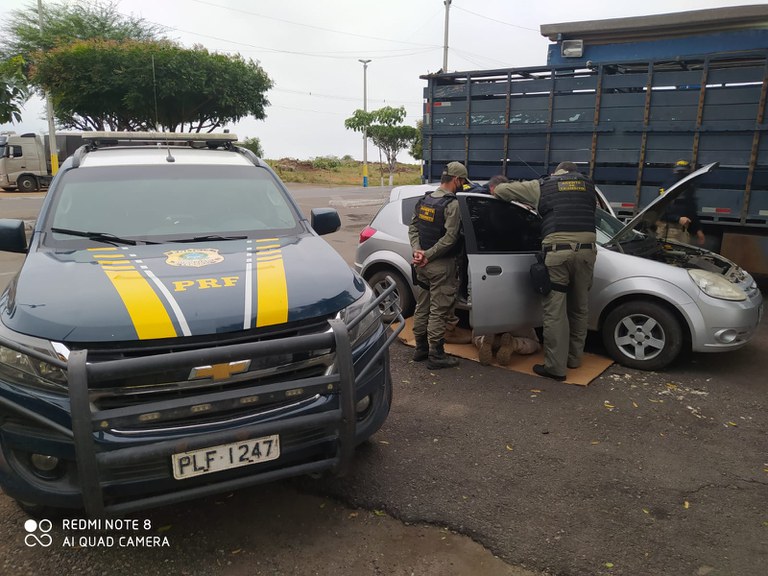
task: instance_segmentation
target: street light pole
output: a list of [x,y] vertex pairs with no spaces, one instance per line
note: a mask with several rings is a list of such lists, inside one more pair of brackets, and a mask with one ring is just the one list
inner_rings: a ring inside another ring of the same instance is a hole
[[444,0],[445,10],[444,36],[443,59],[443,66],[442,70],[445,74],[448,70],[448,48],[449,26],[449,13],[450,7],[452,0]]
[[[53,109],[50,94],[46,89],[45,93],[46,107],[46,114],[48,123],[49,135],[50,162],[51,166],[51,174],[54,175],[58,172],[58,151],[56,143],[56,139]],[[38,17],[39,29],[42,36],[43,29],[43,21],[42,0],[38,0]]]
[[[363,135],[363,187],[368,187],[368,174],[367,151],[367,130],[364,128]],[[363,86],[364,104],[364,112],[367,112],[367,67],[371,60],[369,59],[358,59],[363,64],[364,78]]]

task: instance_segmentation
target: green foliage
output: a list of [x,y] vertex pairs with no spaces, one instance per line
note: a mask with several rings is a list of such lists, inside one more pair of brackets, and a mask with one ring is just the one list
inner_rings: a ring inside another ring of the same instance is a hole
[[5,59],[19,55],[23,56],[27,62],[33,62],[35,53],[77,41],[96,38],[117,41],[133,40],[144,41],[160,39],[164,30],[161,26],[150,23],[141,18],[120,14],[117,2],[105,2],[97,0],[63,1],[56,3],[46,0],[42,7],[43,27],[42,34],[39,26],[38,5],[32,2],[25,8],[11,12],[2,28],[2,40],[0,40],[0,51]]
[[383,108],[369,112],[358,109],[354,112],[353,116],[345,120],[345,128],[366,134],[386,157],[391,183],[396,167],[396,159],[399,151],[409,146],[418,137],[418,131],[414,127],[401,125],[406,116],[405,107],[396,108],[387,106]]
[[36,86],[29,76],[29,69],[43,52],[79,40],[97,38],[117,41],[136,40],[142,41],[160,38],[164,28],[139,18],[123,15],[118,10],[117,2],[105,2],[98,0],[63,1],[56,3],[47,0],[42,6],[43,28],[41,32],[37,3],[30,2],[27,7],[4,14],[5,20],[0,37],[0,76],[5,85],[5,90],[0,93],[0,122],[21,121],[20,106],[29,97],[30,88]]
[[254,137],[252,138],[247,138],[241,142],[236,143],[240,146],[249,150],[254,153],[258,157],[263,158],[264,154],[262,146],[260,142],[259,138]]
[[312,159],[312,164],[313,168],[324,170],[338,171],[342,165],[342,161],[338,157],[334,156],[325,156],[323,157],[317,157]]
[[0,82],[2,82],[2,86],[0,86],[0,123],[17,122],[21,122],[21,108],[28,97],[27,85],[23,70],[24,64],[24,59],[20,56],[16,56],[4,62],[0,62]]
[[245,61],[242,57],[211,53],[201,47],[186,49],[167,41],[140,42],[136,41],[121,42],[98,40],[88,40],[62,46],[39,56],[31,71],[32,81],[51,92],[56,115],[63,126],[80,130],[150,130],[160,128],[170,131],[211,131],[229,122],[235,122],[246,116],[263,119],[268,101],[265,94],[273,83],[260,66],[251,60]]
[[413,141],[409,149],[409,154],[415,159],[420,161],[423,157],[423,120],[418,120],[416,124],[417,136]]

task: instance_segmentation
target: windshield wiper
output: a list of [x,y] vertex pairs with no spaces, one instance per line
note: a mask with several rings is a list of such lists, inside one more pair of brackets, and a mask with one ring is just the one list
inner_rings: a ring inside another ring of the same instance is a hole
[[199,242],[203,242],[213,240],[239,240],[249,238],[245,235],[241,235],[225,236],[213,234],[209,235],[206,235],[189,238],[175,239],[170,242],[186,243]]
[[[138,241],[132,239],[122,238],[110,233],[104,232],[83,231],[56,227],[52,227],[51,231],[55,233],[59,233],[87,238],[94,241],[115,244],[137,245]],[[156,242],[146,241],[141,241],[146,244],[156,244]]]

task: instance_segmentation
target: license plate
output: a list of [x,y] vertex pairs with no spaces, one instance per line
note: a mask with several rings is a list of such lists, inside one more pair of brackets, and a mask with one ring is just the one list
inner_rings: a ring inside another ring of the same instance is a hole
[[179,480],[216,472],[250,465],[277,459],[280,455],[279,435],[273,435],[264,437],[185,452],[171,455],[174,478]]

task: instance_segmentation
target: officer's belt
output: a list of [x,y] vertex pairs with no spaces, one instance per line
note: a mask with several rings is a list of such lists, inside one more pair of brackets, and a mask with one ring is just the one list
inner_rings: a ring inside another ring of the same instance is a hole
[[594,247],[594,243],[558,243],[550,245],[544,246],[543,245],[542,250],[546,253],[552,251],[569,250],[578,251],[581,249],[585,249],[590,250]]

